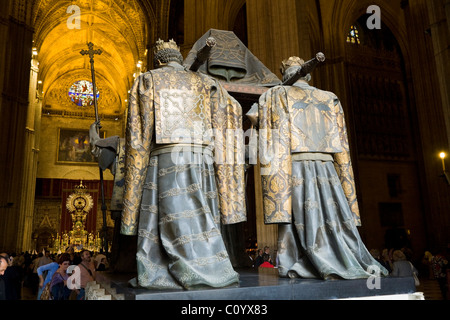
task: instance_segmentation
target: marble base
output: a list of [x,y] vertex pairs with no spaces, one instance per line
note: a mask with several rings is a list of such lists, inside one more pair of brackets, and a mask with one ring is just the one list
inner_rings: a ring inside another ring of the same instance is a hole
[[265,301],[270,300],[324,300],[347,299],[381,299],[388,296],[390,301],[396,297],[400,300],[421,298],[416,292],[413,278],[398,278],[388,277],[370,281],[366,279],[354,280],[316,280],[279,278],[277,269],[261,268],[257,270],[251,269],[236,270],[240,273],[240,283],[235,286],[217,289],[182,290],[170,291],[151,290],[131,287],[127,282],[135,277],[135,274],[114,274],[106,272],[99,272],[97,276],[97,282],[104,286],[115,288],[118,293],[123,294],[125,300],[245,300]]

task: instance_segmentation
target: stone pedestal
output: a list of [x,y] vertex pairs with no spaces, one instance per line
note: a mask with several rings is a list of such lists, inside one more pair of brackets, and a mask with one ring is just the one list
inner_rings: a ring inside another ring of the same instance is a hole
[[103,273],[97,277],[97,281],[103,287],[115,288],[117,293],[123,294],[125,300],[222,300],[231,301],[252,300],[261,302],[272,300],[325,300],[348,299],[387,299],[392,300],[421,299],[422,295],[416,292],[413,277],[401,278],[388,278],[349,280],[334,280],[330,281],[298,279],[279,278],[277,269],[259,268],[258,270],[252,269],[245,269],[237,270],[240,275],[240,284],[233,286],[219,289],[177,290],[162,291],[158,290],[137,289],[129,286],[128,281],[136,276],[134,274],[122,275]]

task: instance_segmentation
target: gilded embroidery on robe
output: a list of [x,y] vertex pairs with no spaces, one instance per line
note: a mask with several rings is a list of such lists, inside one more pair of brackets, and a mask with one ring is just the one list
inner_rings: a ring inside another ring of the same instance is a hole
[[320,90],[305,84],[298,86],[278,86],[271,89],[261,96],[259,102],[259,121],[260,141],[259,146],[262,180],[265,223],[288,223],[292,222],[291,214],[292,208],[291,192],[292,184],[298,184],[300,179],[292,176],[292,162],[291,153],[327,153],[333,155],[335,167],[350,208],[354,216],[356,224],[361,225],[353,172],[343,109],[337,97],[333,93]]
[[288,223],[292,221],[292,199],[291,195],[292,185],[292,178],[291,142],[289,111],[286,97],[287,91],[282,87],[275,87],[267,92],[260,98],[259,117],[259,150],[261,166],[261,172],[263,195],[265,224],[282,223]]
[[[242,111],[239,103],[224,90],[218,81],[202,74],[168,68],[162,68],[140,75],[134,84],[130,93],[126,134],[125,179],[121,233],[128,235],[136,235],[139,218],[139,210],[148,166],[152,165],[150,159],[152,140],[159,144],[190,143],[200,145],[213,145],[216,159],[215,169],[222,222],[226,224],[238,223],[246,220],[244,175],[244,140],[234,133],[242,129]],[[172,190],[161,190],[160,196],[168,194]]]

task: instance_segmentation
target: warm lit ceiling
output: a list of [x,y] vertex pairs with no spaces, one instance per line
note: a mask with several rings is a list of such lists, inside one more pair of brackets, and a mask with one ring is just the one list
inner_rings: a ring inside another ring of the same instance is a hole
[[[136,0],[77,0],[72,1],[50,0],[37,0],[33,9],[35,30],[34,45],[38,50],[39,72],[39,78],[42,82],[44,108],[76,112],[81,109],[71,102],[68,96],[68,91],[72,84],[79,80],[91,80],[89,57],[80,55],[80,50],[88,50],[87,43],[92,42],[95,49],[100,49],[104,52],[95,58],[95,65],[97,89],[100,93],[98,104],[100,115],[122,115],[126,106],[127,93],[133,82],[133,76],[138,70],[137,65],[138,61],[146,62],[147,24],[146,19]],[[67,22],[76,27],[75,11],[67,12],[70,5],[76,5],[80,10],[80,29],[70,29]]]

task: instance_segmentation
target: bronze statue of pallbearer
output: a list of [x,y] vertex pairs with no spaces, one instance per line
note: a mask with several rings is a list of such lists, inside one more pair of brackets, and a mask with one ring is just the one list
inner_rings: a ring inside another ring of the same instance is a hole
[[[111,173],[115,176],[116,170],[114,164],[119,148],[118,149],[119,137],[117,136],[110,137],[103,139],[101,139],[98,132],[101,126],[97,111],[96,112],[96,120],[90,127],[89,135],[90,137],[90,143],[92,147],[92,154],[98,159],[99,165],[102,170],[110,169]],[[194,63],[190,66],[189,70],[195,72],[207,61],[211,54],[212,49],[216,44],[215,38],[209,37],[206,42],[204,47],[198,51]],[[95,54],[100,54],[101,50],[99,53],[95,52]]]
[[387,276],[389,272],[373,258],[365,246],[356,228],[361,224],[355,184],[343,108],[338,98],[334,93],[313,87],[309,84],[311,71],[326,58],[320,52],[315,58],[307,62],[298,57],[291,57],[283,61],[280,70],[283,76],[283,85],[273,87],[263,94],[247,115],[259,131],[259,155],[261,166],[261,173],[264,219],[266,224],[278,224],[278,253],[279,263],[278,272],[281,277],[332,279],[359,279],[372,277],[374,271],[381,275]]
[[[130,90],[123,167],[115,171],[118,175],[124,171],[122,219],[120,229],[122,235],[137,236],[137,278],[130,280],[131,285],[152,289],[189,289],[205,287],[219,288],[239,283],[239,274],[234,271],[221,232],[221,225],[236,224],[246,220],[244,165],[237,160],[243,156],[244,142],[237,139],[231,142],[226,139],[227,130],[242,130],[242,110],[239,104],[216,79],[195,70],[208,59],[210,49],[215,43],[209,38],[205,46],[199,53],[193,67],[189,68],[184,65],[180,49],[174,41],[165,42],[161,40],[156,42],[154,63],[156,68],[140,75]],[[119,147],[113,148],[105,140],[98,157],[108,157],[102,167],[108,167]],[[95,133],[95,122],[91,129],[95,147],[102,147]],[[227,158],[225,163],[219,161],[218,156],[232,154],[232,159]],[[217,139],[209,139],[209,132],[214,132]]]

